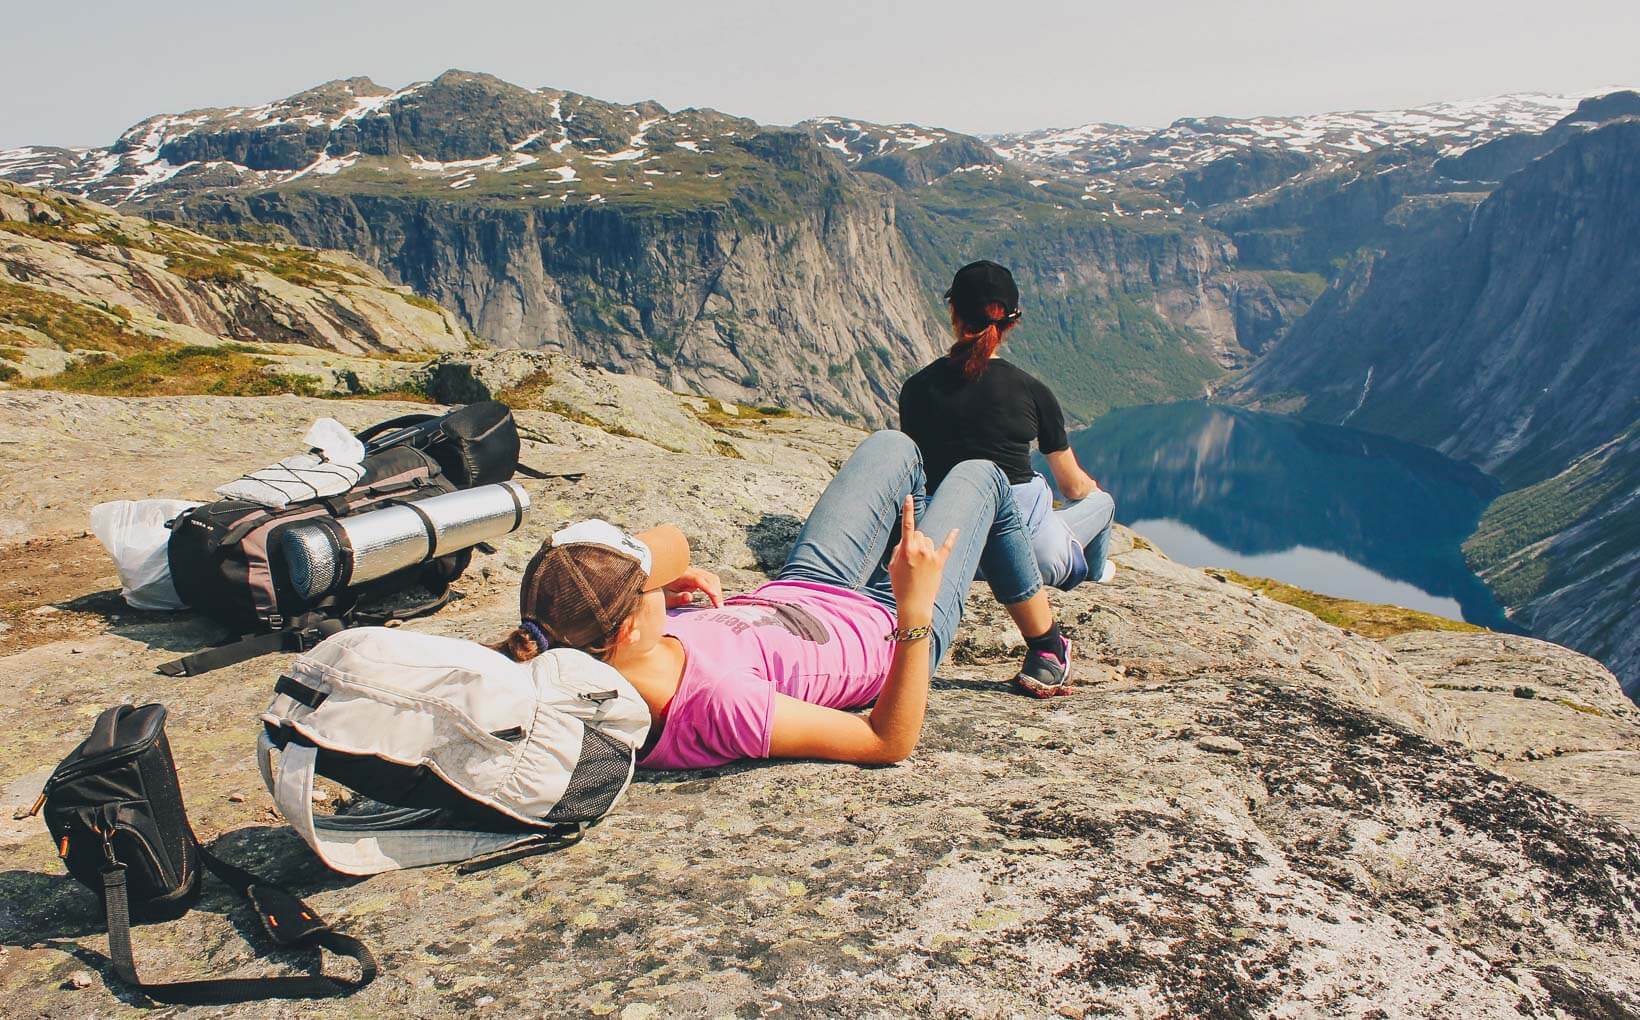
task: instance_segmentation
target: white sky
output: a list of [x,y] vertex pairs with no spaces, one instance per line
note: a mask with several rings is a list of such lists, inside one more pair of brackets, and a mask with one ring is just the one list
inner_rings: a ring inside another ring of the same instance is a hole
[[773,124],[833,113],[882,122],[911,121],[979,133],[1104,121],[1159,126],[1179,116],[1278,114],[1399,107],[1513,91],[1581,92],[1607,85],[1640,85],[1640,4],[1632,0],[1377,0],[1175,0],[1171,3],[1111,2],[830,0],[824,3],[759,0],[636,0],[569,4],[523,0],[200,2],[189,0],[34,2],[0,0],[7,41],[0,67],[0,148],[24,144],[103,145],[144,116],[206,106],[261,103],[334,78],[364,74],[389,87],[426,79],[449,67],[488,72],[523,86],[552,85],[623,103],[651,97],[671,109],[705,105]]

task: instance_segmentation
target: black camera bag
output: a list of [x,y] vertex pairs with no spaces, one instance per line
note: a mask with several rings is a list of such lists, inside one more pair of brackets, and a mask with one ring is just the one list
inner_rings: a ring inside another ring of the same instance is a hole
[[[189,824],[164,727],[166,709],[158,703],[137,707],[122,705],[102,712],[87,739],[59,764],[46,783],[36,810],[43,806],[46,825],[70,874],[98,894],[105,906],[113,971],[126,983],[159,1002],[186,1004],[224,1004],[272,998],[318,998],[348,994],[372,982],[378,968],[370,951],[358,941],[331,929],[310,907],[290,893],[214,856],[199,844]],[[357,960],[362,972],[357,980],[347,980],[323,975],[219,979],[145,984],[136,972],[130,936],[130,922],[164,920],[181,916],[198,897],[204,867],[252,904],[265,931],[280,948],[322,947]]]
[[444,473],[459,489],[509,480],[518,470],[531,475],[539,474],[519,464],[520,439],[511,410],[502,402],[490,400],[467,405],[442,415],[424,413],[407,415],[377,424],[359,433],[358,438],[366,443],[367,450],[376,451],[398,446],[408,446],[425,452],[438,462]]

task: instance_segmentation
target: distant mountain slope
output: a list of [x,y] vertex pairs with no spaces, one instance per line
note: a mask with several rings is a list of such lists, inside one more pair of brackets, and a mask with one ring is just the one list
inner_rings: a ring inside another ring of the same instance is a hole
[[1640,115],[1640,92],[1626,90],[1589,98],[1579,103],[1577,108],[1548,129],[1540,132],[1525,131],[1500,137],[1444,158],[1434,166],[1437,172],[1450,179],[1461,181],[1499,182],[1534,159],[1554,149],[1576,133],[1591,129],[1609,120]]
[[86,200],[0,182],[0,379],[49,375],[86,359],[146,356],[237,341],[293,345],[348,355],[459,351],[471,343],[454,316],[430,301],[388,283],[379,272],[344,254],[287,246],[226,242],[175,227],[124,215]]
[[1516,491],[1499,499],[1470,546],[1471,558],[1515,614],[1541,636],[1571,644],[1609,664],[1631,685],[1640,675],[1636,550],[1640,548],[1640,471],[1634,457],[1635,428],[1640,419],[1640,128],[1640,118],[1627,118],[1563,135],[1563,142],[1510,177],[1467,216],[1436,221],[1377,256],[1364,258],[1318,299],[1286,340],[1223,395],[1320,420],[1383,432],[1439,449],[1488,471]]
[[487,75],[455,71],[394,90],[362,78],[339,79],[273,103],[151,116],[104,149],[26,148],[0,153],[0,179],[60,188],[226,236],[346,249],[453,310],[467,328],[504,346],[547,347],[682,388],[737,401],[767,401],[861,423],[888,422],[899,380],[949,342],[938,297],[955,266],[982,256],[1013,264],[1024,287],[1028,317],[1012,343],[1016,357],[1058,382],[1071,415],[1085,421],[1113,406],[1195,397],[1278,342],[1347,257],[1431,219],[1466,214],[1475,196],[1456,197],[1432,165],[1445,155],[1563,117],[1576,101],[1532,94],[1395,112],[1250,119],[1188,118],[1160,131],[1099,126],[986,140],[938,128],[827,117],[780,129],[710,110],[669,111],[654,103],[616,104],[553,88],[526,89]]
[[26,149],[0,154],[0,177],[72,189],[144,213],[247,239],[275,238],[350,251],[450,308],[475,332],[505,346],[550,347],[672,385],[739,401],[768,401],[862,423],[888,422],[899,381],[948,343],[938,297],[955,266],[981,255],[1011,259],[1028,280],[1035,311],[1019,338],[1026,361],[1067,379],[1071,414],[1086,419],[1114,405],[1191,396],[1280,333],[1308,294],[1237,273],[1222,238],[1192,222],[1135,222],[1063,189],[1030,182],[979,139],[941,130],[826,119],[783,130],[707,110],[668,111],[650,102],[621,106],[554,89],[525,89],[486,75],[451,71],[430,82],[390,91],[362,78],[333,82],[272,104],[150,117],[105,150]]
[[1581,134],[1516,174],[1461,221],[1449,221],[1355,268],[1321,298],[1278,349],[1258,364],[1229,392],[1265,400],[1293,392],[1307,417],[1386,433],[1430,445],[1517,485],[1541,480],[1624,429],[1640,411],[1640,244],[1640,121],[1623,121]]
[[1453,169],[1468,150],[1532,136],[1574,113],[1579,97],[1523,93],[1395,111],[1325,113],[1290,117],[1188,117],[1156,131],[1101,124],[995,138],[999,151],[1031,171],[1080,188],[1090,201],[1108,201],[1115,213],[1165,219],[1195,217],[1231,238],[1241,267],[1333,276],[1339,265],[1364,246],[1383,245],[1428,215],[1445,215],[1445,205],[1473,203],[1472,193],[1489,192],[1499,178],[1479,182]]

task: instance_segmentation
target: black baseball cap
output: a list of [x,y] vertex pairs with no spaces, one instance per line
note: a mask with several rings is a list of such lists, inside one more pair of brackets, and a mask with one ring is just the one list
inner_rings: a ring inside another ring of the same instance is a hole
[[975,326],[985,326],[994,321],[985,313],[985,306],[993,302],[1001,304],[1007,312],[1001,322],[1013,321],[1020,317],[1018,288],[1010,271],[997,263],[987,260],[979,260],[968,264],[959,269],[944,296],[964,321]]

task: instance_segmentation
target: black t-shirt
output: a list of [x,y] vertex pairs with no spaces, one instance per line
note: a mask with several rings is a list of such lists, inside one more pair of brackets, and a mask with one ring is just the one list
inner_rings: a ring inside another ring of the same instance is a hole
[[1029,448],[1034,440],[1043,454],[1059,452],[1070,446],[1063,415],[1054,394],[1033,376],[999,357],[991,359],[984,373],[972,383],[963,377],[958,362],[943,356],[906,380],[899,395],[900,428],[920,446],[931,490],[963,459],[987,459],[998,463],[1013,484],[1029,481],[1033,476]]

